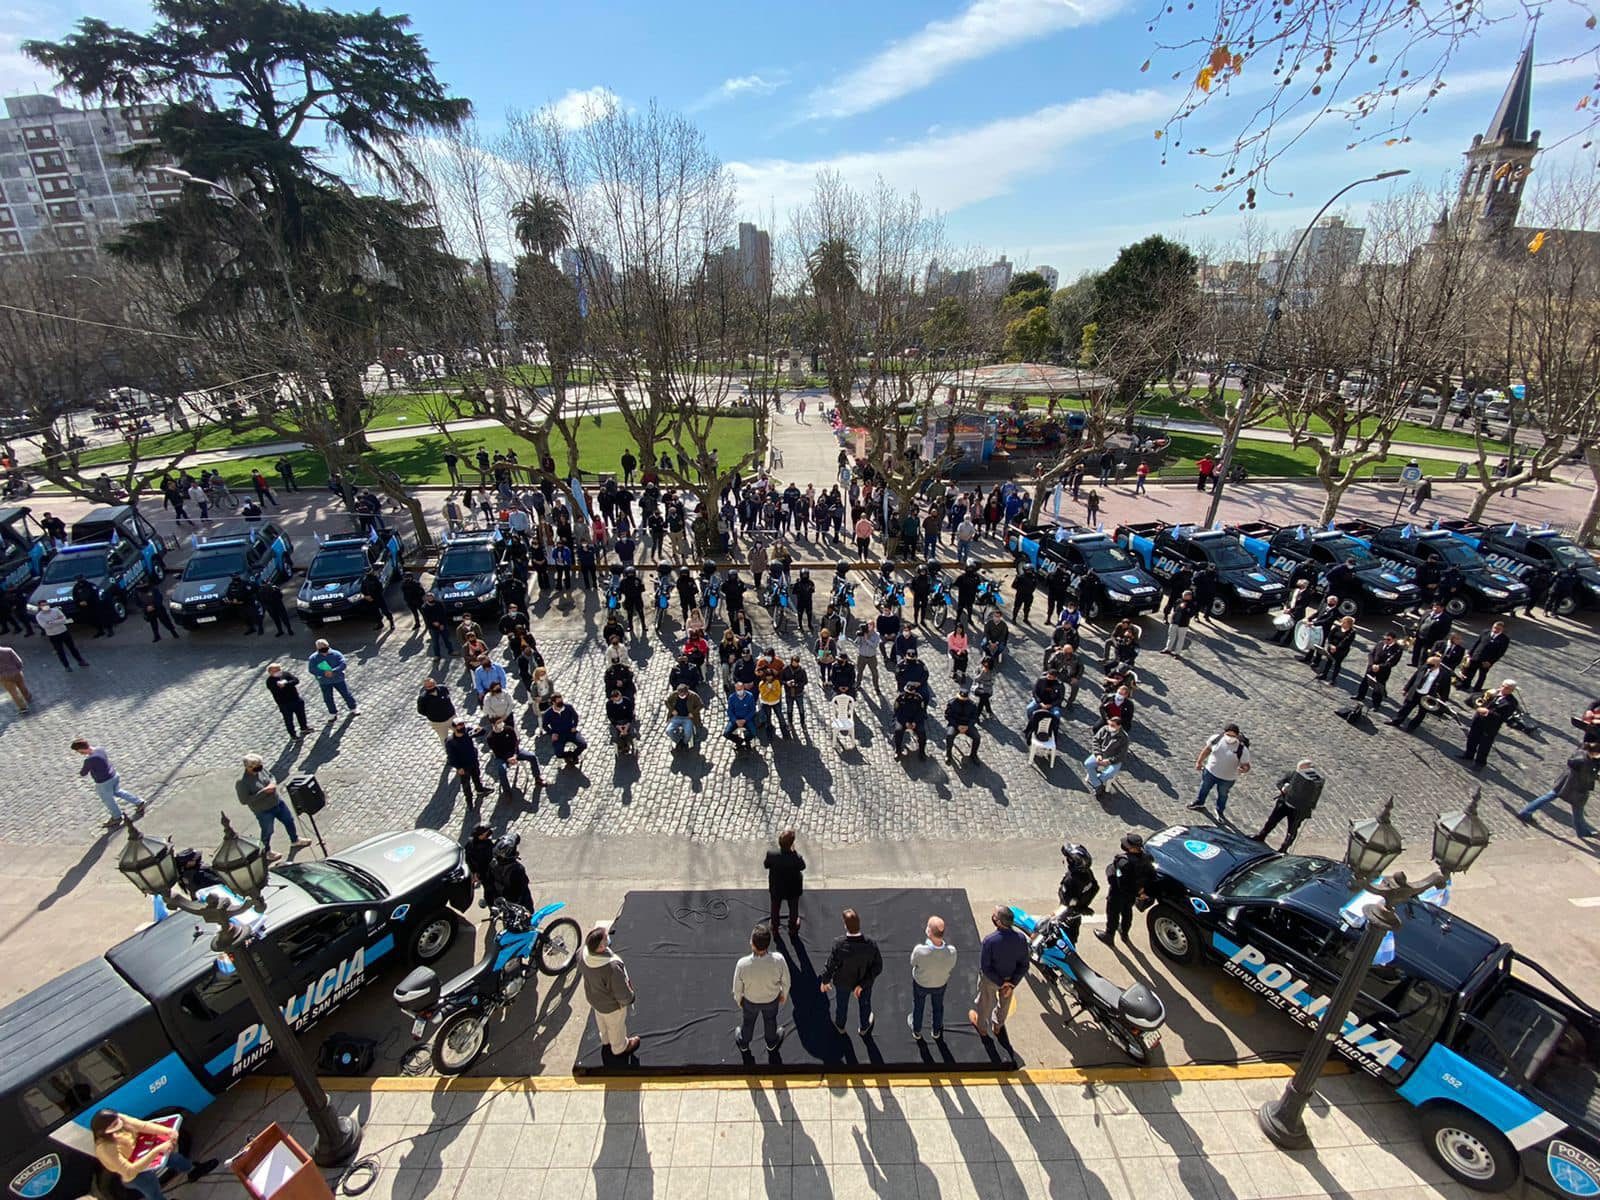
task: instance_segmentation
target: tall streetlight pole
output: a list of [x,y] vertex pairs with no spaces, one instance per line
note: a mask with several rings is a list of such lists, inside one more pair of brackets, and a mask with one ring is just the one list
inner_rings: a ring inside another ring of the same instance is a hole
[[1265,1135],[1281,1149],[1306,1149],[1312,1144],[1304,1124],[1304,1111],[1385,936],[1399,929],[1402,917],[1400,906],[1445,883],[1450,875],[1467,870],[1489,843],[1489,831],[1476,814],[1480,795],[1476,791],[1465,809],[1439,816],[1433,829],[1432,858],[1440,871],[1418,885],[1409,884],[1403,872],[1373,883],[1403,852],[1403,844],[1391,823],[1392,795],[1376,818],[1351,824],[1346,859],[1359,894],[1370,891],[1380,902],[1367,908],[1361,935],[1295,1073],[1279,1100],[1265,1103],[1258,1112],[1258,1122]]
[[1259,383],[1271,337],[1281,313],[1290,283],[1292,266],[1309,234],[1337,200],[1356,187],[1409,174],[1409,169],[1394,169],[1350,182],[1333,194],[1322,206],[1300,235],[1280,271],[1278,285],[1267,307],[1266,322],[1253,360],[1248,369],[1237,408],[1225,432],[1221,457],[1214,479],[1212,494],[1204,524],[1208,528],[1215,523],[1237,445],[1243,430],[1247,426],[1260,388]]

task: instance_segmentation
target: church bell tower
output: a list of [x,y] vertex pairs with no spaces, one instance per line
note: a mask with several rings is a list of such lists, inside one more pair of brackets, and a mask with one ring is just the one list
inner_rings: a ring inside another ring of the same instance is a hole
[[1517,221],[1523,190],[1537,152],[1540,133],[1530,129],[1532,66],[1532,42],[1531,35],[1485,135],[1474,135],[1460,184],[1455,217],[1484,241],[1506,241]]

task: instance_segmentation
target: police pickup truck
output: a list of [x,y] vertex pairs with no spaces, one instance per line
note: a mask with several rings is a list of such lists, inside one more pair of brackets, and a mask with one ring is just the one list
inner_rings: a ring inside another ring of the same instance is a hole
[[1157,608],[1163,595],[1159,583],[1105,533],[1074,526],[1030,525],[1012,527],[1006,541],[1019,567],[1026,562],[1047,576],[1063,570],[1074,580],[1068,596],[1076,602],[1086,618],[1097,622],[1102,615],[1131,616]]
[[1582,608],[1600,607],[1600,566],[1592,554],[1555,530],[1526,528],[1515,522],[1487,525],[1462,521],[1442,521],[1439,526],[1453,533],[1478,551],[1491,568],[1504,572],[1523,582],[1533,570],[1544,570],[1552,577],[1570,569],[1576,574],[1571,591],[1560,599],[1555,606],[1559,615],[1570,615]]
[[[271,1048],[234,971],[211,948],[212,929],[193,916],[176,912],[0,1010],[0,1127],[13,1131],[0,1142],[0,1169],[13,1197],[70,1199],[86,1193],[94,1166],[88,1124],[95,1111],[106,1106],[139,1118],[196,1113],[269,1057]],[[422,829],[377,836],[324,860],[280,864],[271,870],[254,948],[292,1026],[303,1031],[366,985],[390,962],[433,963],[445,953],[457,932],[455,910],[465,910],[472,896],[461,849],[440,833]]]
[[501,580],[511,573],[512,568],[505,552],[505,543],[497,532],[458,533],[447,540],[433,579],[432,588],[451,617],[469,613],[491,618],[498,613],[499,603],[497,588]]
[[108,593],[117,621],[126,618],[128,595],[148,577],[160,581],[165,575],[162,540],[152,525],[133,506],[123,505],[96,509],[70,527],[68,546],[62,547],[44,569],[40,582],[28,599],[29,612],[37,612],[40,601],[47,601],[71,619],[77,615],[72,590],[79,578],[88,578],[104,597]]
[[[1600,1012],[1498,938],[1421,899],[1402,906],[1404,923],[1382,948],[1335,1046],[1358,1069],[1392,1086],[1417,1109],[1427,1150],[1454,1179],[1477,1190],[1504,1190],[1520,1177],[1557,1196],[1600,1196]],[[1146,842],[1158,875],[1147,920],[1152,947],[1174,964],[1213,964],[1302,1026],[1313,1027],[1325,1009],[1360,935],[1343,914],[1358,891],[1348,867],[1326,858],[1280,853],[1228,829],[1174,825]]]
[[1365,611],[1395,611],[1411,608],[1422,600],[1417,585],[1403,578],[1395,568],[1379,560],[1367,545],[1338,530],[1315,530],[1304,526],[1280,526],[1267,522],[1249,522],[1233,527],[1245,548],[1261,563],[1288,575],[1292,581],[1303,576],[1317,586],[1330,568],[1354,559],[1351,585],[1340,599],[1339,611],[1345,616],[1356,616]]
[[1287,577],[1255,560],[1234,533],[1218,529],[1197,529],[1191,526],[1171,526],[1162,521],[1124,525],[1117,529],[1115,539],[1164,584],[1183,572],[1192,572],[1209,563],[1217,575],[1216,593],[1210,607],[1211,616],[1222,617],[1234,612],[1261,612],[1281,602],[1287,594]]
[[404,549],[399,536],[378,519],[369,533],[324,539],[308,567],[296,600],[297,612],[310,628],[341,620],[353,614],[370,615],[371,605],[362,594],[361,583],[370,567],[376,571],[380,587],[386,589],[399,578]]
[[243,522],[219,533],[190,539],[194,551],[168,598],[173,615],[187,630],[243,614],[261,583],[280,584],[289,576],[288,555],[293,547],[278,527],[269,522]]
[[0,508],[0,590],[13,591],[21,588],[42,573],[44,565],[55,552],[49,541],[31,517],[31,510],[25,506]]
[[1475,609],[1492,612],[1507,612],[1526,601],[1528,589],[1509,574],[1485,561],[1476,549],[1449,530],[1420,528],[1410,524],[1379,527],[1363,521],[1340,522],[1336,528],[1369,547],[1375,556],[1392,566],[1398,574],[1417,583],[1426,596],[1431,594],[1443,575],[1452,570],[1459,578],[1459,588],[1445,598],[1446,609],[1455,618]]

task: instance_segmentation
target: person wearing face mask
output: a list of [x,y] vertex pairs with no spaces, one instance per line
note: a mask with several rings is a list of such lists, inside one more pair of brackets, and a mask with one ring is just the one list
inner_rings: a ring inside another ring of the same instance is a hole
[[515,714],[515,700],[499,681],[490,684],[488,691],[484,693],[480,707],[480,720],[485,724],[499,719],[510,720]]
[[1236,724],[1229,723],[1223,732],[1208,739],[1197,756],[1195,766],[1201,773],[1201,783],[1195,800],[1188,806],[1188,810],[1203,811],[1208,794],[1215,788],[1217,795],[1217,814],[1219,819],[1224,815],[1230,789],[1240,777],[1251,769],[1249,743]]
[[[279,663],[271,663],[267,668],[266,684],[284,722],[287,734],[291,739],[308,734],[309,730],[304,699],[298,691],[299,678],[285,671]],[[296,723],[299,727],[297,736]]]
[[1134,908],[1139,899],[1146,896],[1155,879],[1154,865],[1145,850],[1143,836],[1137,833],[1129,833],[1121,840],[1121,849],[1107,869],[1108,886],[1106,908],[1106,926],[1094,935],[1110,946],[1119,933],[1125,943],[1130,943],[1129,935]]
[[427,720],[443,744],[450,734],[456,710],[449,693],[449,688],[438,684],[434,678],[425,678],[417,700],[417,712]]

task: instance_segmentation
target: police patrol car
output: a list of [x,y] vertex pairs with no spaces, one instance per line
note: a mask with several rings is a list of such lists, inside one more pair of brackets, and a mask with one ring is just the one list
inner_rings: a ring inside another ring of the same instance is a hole
[[313,628],[329,622],[337,622],[357,611],[364,613],[371,607],[362,594],[361,584],[369,567],[376,570],[380,587],[387,589],[399,576],[404,549],[399,535],[380,521],[364,534],[330,538],[322,541],[306,572],[306,578],[297,596],[296,607],[302,619]]
[[1581,608],[1600,607],[1600,567],[1592,554],[1556,531],[1547,529],[1530,529],[1515,522],[1488,525],[1459,521],[1444,521],[1439,524],[1476,549],[1491,567],[1522,580],[1536,567],[1554,574],[1573,568],[1577,574],[1576,585],[1571,594],[1557,604],[1559,615],[1570,615]]
[[[1335,1048],[1361,1071],[1394,1087],[1416,1109],[1428,1151],[1457,1181],[1480,1190],[1504,1190],[1520,1177],[1557,1196],[1600,1196],[1600,1012],[1500,939],[1420,899],[1403,907],[1404,924],[1377,957]],[[1280,853],[1235,832],[1217,827],[1173,826],[1146,842],[1159,876],[1147,920],[1152,946],[1174,964],[1212,963],[1302,1026],[1313,1027],[1325,1010],[1360,935],[1343,916],[1357,889],[1348,867],[1326,858]]]
[[1236,534],[1220,529],[1206,530],[1183,526],[1168,526],[1164,521],[1122,525],[1116,532],[1116,541],[1134,555],[1154,575],[1165,583],[1186,569],[1191,572],[1208,563],[1217,572],[1217,590],[1210,607],[1210,615],[1220,617],[1233,612],[1261,612],[1281,602],[1287,591],[1287,579],[1279,572],[1256,561],[1243,546]]
[[160,581],[165,575],[162,540],[152,525],[134,507],[125,505],[94,510],[69,529],[69,545],[60,548],[44,569],[40,582],[28,599],[29,612],[36,612],[41,601],[47,601],[70,619],[77,615],[71,591],[79,578],[88,578],[104,596],[108,592],[117,621],[126,618],[128,594],[148,578]]
[[260,583],[280,584],[289,575],[288,556],[293,546],[277,526],[268,522],[245,522],[213,535],[190,539],[195,551],[171,591],[168,602],[175,618],[189,630],[243,613]]
[[435,573],[432,588],[451,616],[472,613],[492,617],[498,612],[498,583],[512,571],[500,535],[495,532],[458,533],[448,539]]
[[[271,1050],[235,972],[210,949],[212,929],[193,916],[175,913],[0,1010],[0,1128],[12,1130],[0,1146],[0,1168],[11,1195],[27,1200],[84,1195],[94,1166],[88,1124],[95,1111],[106,1106],[139,1118],[196,1113],[269,1057]],[[306,1029],[374,979],[390,962],[435,963],[457,933],[456,910],[468,907],[471,891],[460,847],[436,831],[418,830],[380,835],[324,860],[280,864],[271,870],[255,946],[265,972],[277,987],[285,1017],[295,1029]]]
[[27,506],[0,508],[0,590],[18,589],[42,573],[43,567],[54,552],[48,540],[31,518],[31,511]]
[[1077,581],[1069,596],[1078,604],[1087,620],[1096,621],[1103,615],[1135,615],[1157,608],[1162,596],[1160,584],[1105,533],[1075,526],[1028,525],[1011,527],[1007,542],[1019,565],[1026,561],[1047,577],[1062,569]]
[[1303,575],[1315,583],[1330,567],[1354,558],[1353,576],[1361,592],[1343,597],[1339,607],[1342,615],[1356,616],[1365,611],[1395,611],[1413,607],[1422,599],[1418,586],[1404,578],[1392,565],[1381,562],[1367,545],[1339,530],[1315,530],[1303,525],[1282,527],[1269,522],[1250,522],[1234,527],[1244,547],[1261,563],[1294,578]]
[[1398,574],[1415,581],[1422,570],[1435,576],[1448,565],[1461,575],[1462,589],[1445,600],[1447,611],[1453,616],[1461,616],[1474,609],[1506,613],[1527,600],[1527,588],[1509,574],[1485,561],[1475,548],[1448,530],[1396,524],[1380,528],[1364,521],[1340,522],[1337,528],[1369,547],[1377,557],[1392,565]]

